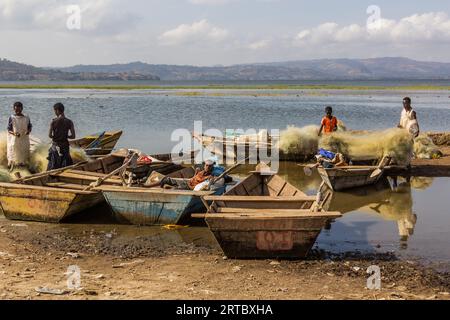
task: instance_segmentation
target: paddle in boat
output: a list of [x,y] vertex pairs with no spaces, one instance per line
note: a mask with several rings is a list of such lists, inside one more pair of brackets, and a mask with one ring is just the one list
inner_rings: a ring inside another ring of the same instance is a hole
[[[172,225],[184,223],[188,221],[191,213],[205,212],[206,210],[200,198],[201,196],[214,194],[221,191],[199,191],[168,189],[160,188],[158,181],[151,187],[127,187],[111,185],[103,185],[94,189],[102,192],[115,217],[120,221],[136,225]],[[185,168],[167,175],[172,178],[188,179],[194,176],[195,172],[193,168]]]
[[115,147],[123,132],[121,131],[113,131],[109,132],[105,131],[100,133],[89,135],[79,139],[71,140],[70,143],[70,146],[80,148],[84,150],[88,156],[93,157],[105,156],[111,153]]

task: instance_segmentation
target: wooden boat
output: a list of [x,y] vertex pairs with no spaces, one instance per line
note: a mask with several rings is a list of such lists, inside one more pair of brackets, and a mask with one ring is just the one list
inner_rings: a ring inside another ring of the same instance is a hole
[[289,154],[284,152],[276,146],[279,137],[271,136],[263,137],[260,135],[245,135],[234,137],[217,137],[201,134],[193,133],[192,136],[196,140],[207,150],[211,153],[223,159],[223,162],[228,164],[237,163],[239,160],[238,154],[241,158],[251,157],[249,158],[255,161],[267,161],[261,157],[270,158],[274,150],[279,154],[275,155],[282,161],[296,161],[298,162],[310,160],[315,154]]
[[223,159],[223,163],[233,164],[239,161],[238,155],[248,157],[255,161],[259,161],[261,155],[269,157],[271,153],[272,143],[272,138],[269,136],[264,138],[257,135],[256,136],[252,136],[226,137],[228,138],[210,136],[202,134],[193,133],[192,136],[196,140],[207,150],[211,153]]
[[123,132],[121,131],[113,131],[111,132],[104,132],[96,134],[89,135],[79,139],[71,140],[70,143],[71,146],[80,148],[84,150],[88,156],[97,157],[106,155],[111,153],[115,147]]
[[[206,210],[199,196],[214,194],[214,192],[206,191],[197,191],[165,189],[158,187],[153,188],[131,187],[126,187],[110,185],[105,185],[94,189],[102,192],[113,213],[118,220],[124,222],[137,225],[172,225],[179,224],[190,219],[190,213],[205,212]],[[193,168],[186,168],[167,175],[170,177],[187,179],[192,177],[195,172]]]
[[[8,219],[40,221],[45,222],[60,222],[70,216],[106,201],[100,191],[83,191],[90,184],[107,175],[123,165],[125,154],[114,154],[89,162],[74,169],[68,169],[62,172],[37,174],[26,178],[20,183],[0,183],[0,209]],[[141,174],[147,174],[152,171],[171,172],[178,170],[180,166],[168,163],[161,163],[155,162],[150,165],[140,166],[134,169]],[[114,176],[105,181],[105,185],[122,186],[122,181],[120,177]]]
[[325,184],[334,191],[340,191],[353,188],[367,186],[375,184],[381,179],[387,166],[391,161],[389,157],[385,157],[380,161],[378,166],[344,166],[329,168],[318,167],[318,172]]
[[[90,162],[77,168],[77,170],[70,170],[63,172],[56,173],[40,174],[25,178],[22,183],[0,183],[0,208],[6,218],[16,220],[40,221],[45,222],[60,222],[70,216],[101,203],[104,199],[100,192],[92,191],[83,191],[88,184],[120,167],[123,162],[123,158],[112,156]],[[117,184],[121,184],[121,181],[117,178],[108,179],[106,183]]]
[[232,258],[286,258],[295,259],[304,258],[315,243],[317,237],[328,221],[342,215],[336,212],[327,212],[322,210],[323,201],[316,202],[317,197],[306,195],[277,175],[263,175],[259,172],[253,172],[251,175],[222,196],[206,196],[202,197],[204,201],[213,201],[205,217],[206,222],[227,257]]

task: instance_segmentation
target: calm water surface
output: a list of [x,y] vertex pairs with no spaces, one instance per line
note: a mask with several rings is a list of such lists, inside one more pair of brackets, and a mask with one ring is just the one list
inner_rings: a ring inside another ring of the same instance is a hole
[[[416,92],[357,91],[307,90],[228,90],[224,91],[212,90],[160,90],[113,91],[97,90],[0,90],[0,123],[6,124],[13,102],[20,99],[25,105],[25,113],[29,114],[34,124],[34,135],[46,140],[49,121],[53,116],[52,105],[60,101],[66,105],[68,117],[74,120],[79,136],[107,130],[121,129],[125,132],[117,147],[134,147],[150,153],[158,153],[169,152],[176,143],[170,140],[171,133],[176,129],[183,128],[193,131],[194,121],[199,120],[203,121],[203,129],[216,128],[221,130],[230,129],[284,129],[289,125],[301,126],[320,123],[325,105],[334,106],[336,116],[352,129],[374,129],[389,128],[397,125],[402,106],[402,98],[407,95],[412,97],[423,130],[448,130],[450,117],[450,91]],[[197,92],[195,96],[187,95],[193,92]],[[218,91],[221,96],[214,96]]]

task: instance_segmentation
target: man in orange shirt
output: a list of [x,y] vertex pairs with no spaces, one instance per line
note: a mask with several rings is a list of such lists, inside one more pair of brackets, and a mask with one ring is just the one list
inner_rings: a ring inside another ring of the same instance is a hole
[[181,190],[194,190],[197,185],[204,182],[204,181],[208,180],[213,176],[214,162],[210,160],[205,161],[204,169],[202,170],[197,169],[194,176],[190,179],[185,179],[165,177],[161,180],[160,185],[163,189],[167,185],[175,188]]
[[319,136],[324,132],[325,134],[329,134],[335,132],[337,129],[337,118],[333,116],[333,112],[332,107],[328,106],[325,109],[325,111],[326,115],[324,116],[322,120],[320,129],[318,134]]

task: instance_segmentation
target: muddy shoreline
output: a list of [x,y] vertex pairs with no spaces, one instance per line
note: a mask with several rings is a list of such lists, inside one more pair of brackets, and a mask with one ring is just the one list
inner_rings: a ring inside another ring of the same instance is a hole
[[[337,255],[314,249],[305,261],[247,260],[236,260],[226,259],[212,236],[205,235],[200,238],[188,228],[166,231],[160,228],[145,229],[127,226],[125,233],[120,226],[107,224],[72,224],[58,225],[13,221],[0,216],[0,299],[398,299],[450,299],[450,273],[439,272],[416,261],[402,260],[393,254],[372,254],[350,253]],[[372,265],[379,265],[381,273],[381,290],[366,289],[368,275],[365,270]],[[68,266],[77,266],[80,270],[81,287],[77,289],[67,289]],[[37,288],[46,288],[53,292],[48,294],[36,292]],[[134,229],[140,232],[137,237]]]

